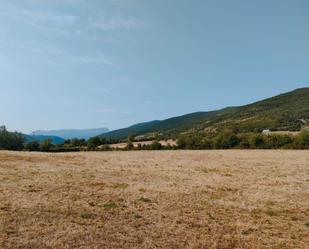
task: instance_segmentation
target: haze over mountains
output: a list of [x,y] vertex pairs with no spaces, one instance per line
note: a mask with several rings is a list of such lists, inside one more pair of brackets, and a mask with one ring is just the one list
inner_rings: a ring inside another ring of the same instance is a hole
[[66,140],[62,138],[57,136],[34,135],[28,135],[24,134],[24,136],[25,138],[28,143],[31,142],[35,141],[39,142],[43,142],[45,140],[50,140],[52,144],[56,144],[55,145],[63,143]]
[[30,135],[41,136],[54,136],[59,137],[63,139],[71,139],[75,138],[82,139],[88,139],[105,133],[109,131],[109,129],[107,128],[97,128],[93,129],[71,129],[51,130],[39,130],[35,131]]
[[260,132],[266,129],[284,131],[297,131],[309,125],[309,88],[301,88],[290,92],[286,93],[247,105],[235,107],[229,107],[219,110],[207,112],[198,112],[189,114],[160,121],[154,121],[138,124],[125,128],[112,131],[101,135],[102,137],[123,140],[131,135],[138,136],[150,137],[154,134],[159,134],[168,137],[176,136],[184,132],[189,132],[193,133],[219,131],[225,129],[237,129],[237,131],[242,133],[251,132]]

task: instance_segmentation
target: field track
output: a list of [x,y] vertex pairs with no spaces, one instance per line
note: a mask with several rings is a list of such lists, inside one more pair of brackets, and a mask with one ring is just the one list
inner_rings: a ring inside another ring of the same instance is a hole
[[216,249],[251,248],[304,249],[309,247],[309,151],[248,151],[231,150],[227,151],[151,151],[129,152],[90,152],[59,154],[16,152],[0,152],[0,249],[19,249],[113,248]]

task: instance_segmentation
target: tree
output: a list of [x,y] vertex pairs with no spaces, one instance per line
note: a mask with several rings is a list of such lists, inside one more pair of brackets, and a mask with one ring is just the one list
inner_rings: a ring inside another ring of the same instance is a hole
[[34,141],[27,143],[25,147],[26,150],[31,151],[38,151],[40,150],[40,146],[39,142],[35,141]]
[[41,149],[43,152],[47,152],[51,151],[51,150],[53,147],[52,141],[51,139],[48,139],[44,140],[41,144]]
[[134,143],[133,145],[134,139],[135,139],[133,135],[129,135],[127,139],[127,144],[125,149],[128,150],[133,150],[134,148]]
[[99,146],[101,145],[101,141],[100,137],[94,137],[90,138],[87,142],[88,149],[94,150],[95,149]]
[[186,143],[187,145],[186,140],[186,136],[184,135],[180,135],[177,140],[177,144],[180,149],[185,149],[186,147]]
[[132,141],[128,141],[127,145],[126,146],[126,150],[133,150],[134,149],[134,145]]
[[214,141],[215,147],[217,149],[227,149],[231,148],[236,147],[239,143],[240,142],[238,137],[237,136],[237,135],[230,131],[225,131],[223,132],[222,132],[216,137]]
[[85,146],[86,144],[86,143],[85,139],[72,139],[71,144],[73,147]]
[[255,134],[251,136],[249,140],[250,142],[251,147],[256,149],[260,149],[264,148],[265,144],[265,139],[263,135],[261,134]]
[[21,134],[16,132],[8,132],[5,126],[0,126],[0,149],[11,150],[22,150],[24,145],[25,139],[24,135]]
[[71,145],[72,142],[71,139],[66,139],[64,142],[64,144]]
[[264,147],[268,149],[276,149],[281,148],[285,146],[286,147],[294,142],[292,137],[287,135],[276,134],[274,135],[266,135],[264,141],[265,139],[265,145]]
[[131,134],[130,134],[127,139],[127,142],[134,142],[135,141],[135,137]]
[[241,135],[239,138],[240,142],[239,143],[239,147],[243,149],[247,149],[251,148],[251,146],[248,135]]

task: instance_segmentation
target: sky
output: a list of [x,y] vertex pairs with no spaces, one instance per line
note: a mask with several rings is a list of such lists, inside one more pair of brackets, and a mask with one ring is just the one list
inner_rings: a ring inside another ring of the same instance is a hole
[[162,119],[198,111],[208,111],[225,107],[245,104],[298,88],[309,86],[309,0],[125,0],[0,0],[0,124],[6,125],[8,129],[29,133],[37,129],[90,128],[107,127],[111,130],[146,121]]

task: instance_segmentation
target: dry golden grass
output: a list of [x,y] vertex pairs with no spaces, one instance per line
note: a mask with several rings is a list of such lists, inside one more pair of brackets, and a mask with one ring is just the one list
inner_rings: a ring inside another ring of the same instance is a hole
[[183,248],[191,249],[274,248],[309,248],[309,151],[238,151],[188,151],[132,152],[91,152],[59,154],[0,152],[0,248],[44,249],[89,248]]

